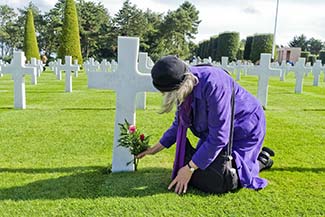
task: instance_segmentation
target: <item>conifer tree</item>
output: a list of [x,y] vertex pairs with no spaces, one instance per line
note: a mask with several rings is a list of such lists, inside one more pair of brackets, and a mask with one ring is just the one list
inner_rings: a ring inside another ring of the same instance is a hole
[[64,57],[67,56],[72,56],[73,60],[77,59],[78,60],[78,64],[82,64],[83,60],[82,59],[80,42],[79,29],[77,12],[76,7],[74,0],[66,0],[64,14],[64,19],[60,46],[58,52],[58,57],[62,59],[64,62]]
[[35,31],[33,14],[31,9],[28,9],[27,12],[25,27],[24,36],[24,41],[23,50],[25,53],[25,54],[27,61],[31,61],[29,60],[33,57],[37,59],[40,59],[39,49],[38,46]]

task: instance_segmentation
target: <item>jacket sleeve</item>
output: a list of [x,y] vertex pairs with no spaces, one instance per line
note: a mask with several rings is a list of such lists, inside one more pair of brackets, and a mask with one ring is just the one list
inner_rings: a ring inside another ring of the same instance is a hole
[[178,128],[178,108],[175,114],[175,117],[173,122],[169,129],[165,132],[160,140],[160,144],[167,148],[171,147],[176,141],[177,132]]
[[231,98],[232,92],[231,85],[221,84],[223,85],[218,86],[214,84],[208,83],[203,93],[204,97],[206,98],[208,117],[208,135],[206,139],[193,156],[192,160],[199,168],[203,170],[207,168],[215,159],[220,152],[227,144],[229,140],[230,129],[231,113]]

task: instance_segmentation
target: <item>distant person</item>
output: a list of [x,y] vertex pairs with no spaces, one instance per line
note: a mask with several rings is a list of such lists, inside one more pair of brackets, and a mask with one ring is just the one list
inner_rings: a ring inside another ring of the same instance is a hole
[[294,63],[292,61],[288,60],[287,61],[286,63],[292,65],[290,66],[294,66]]
[[[157,144],[136,156],[136,158],[141,158],[147,155],[151,155],[171,146],[176,142],[176,154],[173,173],[173,179],[168,189],[175,187],[175,192],[179,194],[186,193],[188,184],[206,192],[215,193],[223,193],[243,187],[258,190],[267,187],[267,181],[259,176],[259,171],[271,168],[273,161],[270,156],[274,156],[274,152],[270,148],[262,147],[266,131],[265,115],[262,106],[256,98],[237,83],[232,78],[227,72],[220,68],[206,65],[188,67],[184,62],[174,56],[167,56],[160,59],[153,67],[151,71],[154,86],[165,95],[163,112],[170,112],[175,104],[177,104],[177,110],[174,121],[171,126],[163,135]],[[215,171],[219,164],[221,154],[225,153],[227,145],[230,140],[231,124],[232,98],[235,102],[234,119],[232,157],[234,172],[226,175],[225,180]],[[200,139],[194,150],[186,136],[187,127]],[[179,160],[178,156],[182,156],[185,155],[184,161]]]
[[43,71],[45,71],[47,63],[48,58],[47,57],[45,54],[45,52],[42,56],[41,54],[41,60],[44,66],[43,67]]

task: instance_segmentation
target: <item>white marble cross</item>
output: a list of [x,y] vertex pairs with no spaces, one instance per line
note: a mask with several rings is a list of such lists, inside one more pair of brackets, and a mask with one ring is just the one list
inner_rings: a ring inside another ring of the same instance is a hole
[[[143,52],[139,52],[139,58],[138,67],[138,71],[141,73],[147,74],[151,74],[151,69],[148,65],[148,53]],[[138,92],[136,98],[136,108],[139,109],[146,109],[146,93],[144,92]]]
[[152,59],[148,56],[148,58],[147,63],[149,68],[152,68],[154,65],[154,63]]
[[59,70],[65,71],[65,92],[72,92],[72,74],[71,76],[72,71],[76,73],[76,72],[80,70],[80,68],[78,64],[76,65],[72,64],[72,57],[70,56],[65,56],[65,64],[60,66]]
[[281,64],[279,68],[282,70],[280,76],[280,81],[285,81],[285,77],[288,69],[288,66],[285,60],[282,60]]
[[0,77],[3,77],[3,73],[1,71],[3,66],[4,67],[6,64],[4,62],[3,63],[1,59],[0,62]]
[[112,72],[115,72],[118,67],[118,63],[113,59],[111,62],[111,66]]
[[86,72],[87,73],[91,71],[91,72],[98,71],[99,69],[99,64],[96,63],[94,59],[95,58],[89,58],[89,60],[84,63],[84,68]]
[[303,92],[303,85],[304,75],[310,71],[310,69],[305,67],[305,58],[299,58],[299,59],[296,63],[292,68],[292,72],[293,71],[295,72],[296,80],[295,89],[295,93],[299,94]]
[[308,72],[307,70],[305,75],[307,78],[310,72],[312,73],[312,69],[311,62],[307,62],[305,66],[306,69],[308,69]]
[[114,133],[114,140],[112,170],[113,172],[126,171],[134,171],[134,165],[132,164],[127,165],[133,158],[128,149],[125,148],[118,145],[118,140],[120,136],[119,123],[124,123],[125,118],[131,124],[135,124],[135,110],[136,93],[141,92],[152,92],[156,91],[152,84],[152,80],[151,75],[138,72],[137,65],[139,46],[139,38],[131,37],[118,37],[118,68],[111,73],[88,72],[88,88],[109,89],[116,90],[116,109]]
[[236,77],[236,81],[240,81],[242,71],[243,72],[245,72],[246,68],[244,64],[241,64],[243,63],[239,60],[238,60],[235,67]]
[[233,73],[234,71],[234,67],[229,66],[228,61],[229,58],[227,57],[223,57],[225,56],[221,57],[221,67],[226,70],[230,73]]
[[23,51],[14,51],[13,56],[13,58],[10,64],[3,67],[2,68],[2,73],[7,74],[12,74],[12,78],[14,81],[14,108],[17,109],[25,109],[26,107],[25,81],[24,78],[25,74],[36,74],[36,69],[33,67],[29,67],[25,65],[25,61],[26,59]]
[[78,70],[74,71],[74,77],[76,77],[77,79],[78,75],[78,71],[80,71],[80,67],[78,63],[78,60],[76,59],[75,58],[73,66],[78,66]]
[[111,71],[111,64],[105,59],[103,59],[99,66],[101,72],[107,72]]
[[36,58],[31,58],[31,63],[27,65],[36,69],[36,73],[34,75],[34,72],[31,76],[31,84],[36,85],[37,83],[37,77],[39,73],[40,67],[39,69],[39,65]]
[[271,55],[271,54],[266,53],[262,53],[260,57],[260,64],[254,67],[248,69],[248,74],[251,75],[257,75],[259,79],[258,78],[258,83],[257,98],[263,106],[267,106],[268,86],[268,81],[270,76],[280,76],[281,70],[279,69],[273,69],[270,67]]
[[316,62],[314,63],[312,71],[314,76],[313,85],[313,86],[317,86],[319,85],[319,81],[320,75],[322,71],[325,71],[325,67],[322,66],[322,64],[321,60],[316,60]]
[[57,80],[62,80],[62,72],[63,68],[62,70],[63,64],[62,66],[62,61],[61,59],[57,59],[55,67],[56,67],[55,69],[56,77],[57,75]]

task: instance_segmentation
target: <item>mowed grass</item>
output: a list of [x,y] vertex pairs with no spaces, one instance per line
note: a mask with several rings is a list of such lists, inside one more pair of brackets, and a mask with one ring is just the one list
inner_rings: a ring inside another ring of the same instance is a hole
[[[325,83],[322,75],[319,87],[312,87],[312,75],[304,79],[304,94],[294,94],[294,74],[290,74],[285,82],[280,82],[278,78],[271,78],[269,84],[268,108],[266,112],[267,120],[267,133],[265,145],[275,149],[274,165],[272,169],[261,173],[261,177],[268,179],[269,184],[265,190],[257,191],[242,189],[238,192],[221,195],[209,195],[191,188],[186,195],[179,196],[167,189],[170,179],[175,147],[163,151],[154,156],[149,156],[140,161],[138,172],[107,174],[112,158],[112,150],[115,109],[115,92],[108,90],[95,90],[87,88],[87,76],[82,72],[78,78],[73,78],[73,93],[64,93],[64,79],[58,82],[52,72],[45,72],[41,76],[36,86],[30,85],[30,77],[26,77],[27,110],[13,110],[13,82],[8,74],[0,79],[0,216],[325,216]],[[147,98],[147,110],[137,110],[137,127],[147,134],[152,135],[151,144],[155,143],[170,125],[173,119],[173,114],[158,115],[162,99],[160,93],[148,93]],[[255,95],[257,87],[257,77],[243,77],[239,83]]]

